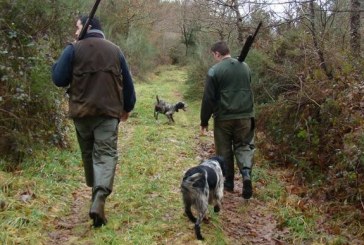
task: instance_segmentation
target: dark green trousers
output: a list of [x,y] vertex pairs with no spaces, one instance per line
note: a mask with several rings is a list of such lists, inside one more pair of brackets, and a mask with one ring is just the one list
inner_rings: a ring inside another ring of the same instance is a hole
[[93,192],[99,189],[105,190],[108,194],[112,191],[116,165],[118,161],[117,145],[118,137],[118,126],[119,120],[115,118],[97,117],[92,117],[88,118],[80,118],[74,119],[75,129],[76,127],[77,137],[81,151],[85,174],[86,182],[88,186],[93,188]]
[[222,120],[221,121],[215,120],[214,123],[214,137],[216,154],[222,156],[225,161],[226,170],[225,177],[225,182],[233,186],[234,176],[234,156],[238,167],[241,173],[244,168],[248,168],[252,171],[253,163],[253,158],[255,149],[254,142],[254,132],[255,130],[254,121],[253,117],[248,119],[244,119]]

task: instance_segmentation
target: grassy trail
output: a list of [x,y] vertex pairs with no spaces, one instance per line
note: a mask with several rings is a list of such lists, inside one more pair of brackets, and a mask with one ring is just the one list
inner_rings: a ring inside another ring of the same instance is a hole
[[[241,180],[237,173],[235,193],[225,193],[221,214],[215,215],[210,208],[209,214],[210,222],[202,225],[202,233],[206,240],[202,242],[195,240],[193,224],[184,216],[180,191],[180,182],[185,171],[213,153],[213,134],[201,137],[199,133],[199,111],[200,101],[186,101],[189,109],[174,114],[175,124],[168,124],[165,115],[159,115],[159,120],[155,120],[153,113],[156,95],[169,102],[184,100],[183,95],[187,89],[186,80],[186,70],[171,66],[161,68],[148,83],[136,83],[137,104],[130,119],[120,125],[119,151],[120,155],[114,185],[114,190],[106,204],[107,225],[99,229],[93,229],[88,214],[91,190],[84,184],[83,169],[77,144],[74,151],[41,151],[35,156],[24,163],[21,170],[13,173],[0,172],[0,244],[147,244],[321,244],[346,244],[345,239],[340,236],[327,234],[325,230],[317,230],[317,222],[323,222],[318,209],[312,201],[300,199],[298,188],[287,181],[292,173],[288,170],[277,169],[260,157],[258,152],[253,176],[254,194],[252,201],[244,201],[241,197]],[[258,135],[258,139],[262,140],[262,136]]]
[[[199,112],[199,102],[188,102],[187,112],[181,111],[174,114],[175,124],[168,124],[167,118],[160,114],[158,120],[154,118],[153,113],[156,95],[172,104],[183,100],[183,94],[185,90],[186,71],[173,67],[169,67],[157,75],[150,83],[136,85],[138,101],[132,117],[129,122],[121,126],[121,137],[120,146],[122,159],[119,171],[121,173],[120,178],[116,183],[115,188],[121,191],[117,194],[118,201],[122,207],[120,217],[125,225],[119,236],[120,242],[135,244],[187,244],[194,240],[193,225],[183,216],[180,189],[180,182],[186,169],[198,163],[201,157],[199,153]],[[214,228],[212,241],[223,240],[221,230]],[[128,236],[123,234],[127,230]]]

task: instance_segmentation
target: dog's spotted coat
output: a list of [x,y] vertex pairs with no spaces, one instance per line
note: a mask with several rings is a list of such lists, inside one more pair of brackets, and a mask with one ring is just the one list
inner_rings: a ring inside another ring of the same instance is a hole
[[[224,183],[224,163],[222,157],[213,157],[204,161],[199,165],[188,170],[184,176],[181,185],[181,189],[184,205],[185,213],[192,222],[195,223],[195,233],[198,240],[203,240],[200,226],[201,222],[205,216],[208,209],[208,204],[214,205],[214,211],[219,212],[221,208],[221,202],[223,197]],[[196,209],[198,215],[197,219],[193,216],[191,208],[192,206]]]
[[169,123],[175,122],[173,118],[173,115],[176,111],[177,113],[179,109],[181,109],[185,111],[187,106],[184,102],[181,102],[181,101],[175,104],[171,104],[159,99],[158,95],[156,96],[157,102],[155,105],[154,112],[154,116],[157,121],[158,117],[159,112],[160,113],[165,114],[169,121]]

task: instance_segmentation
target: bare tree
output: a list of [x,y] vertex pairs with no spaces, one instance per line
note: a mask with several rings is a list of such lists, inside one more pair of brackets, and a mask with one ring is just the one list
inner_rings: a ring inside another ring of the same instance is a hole
[[328,78],[331,80],[333,77],[332,73],[328,68],[326,60],[325,60],[323,48],[319,45],[319,43],[318,39],[319,39],[317,30],[316,25],[315,10],[314,1],[316,0],[310,0],[309,4],[310,18],[310,22],[311,26],[310,30],[312,35],[313,41],[314,46],[320,61],[320,66],[323,70]]
[[159,11],[161,6],[158,0],[111,0],[109,1],[105,1],[103,7],[100,11],[103,18],[107,19],[107,28],[112,36],[116,33],[126,39],[129,37],[132,28],[141,29],[152,26],[159,18],[163,18]]
[[199,6],[194,3],[194,1],[190,0],[181,0],[180,3],[181,7],[180,14],[180,29],[182,37],[182,42],[185,46],[185,55],[187,56],[189,53],[190,48],[194,45],[195,45],[197,32],[201,31],[201,24],[199,21],[198,13]]
[[360,55],[360,43],[361,39],[360,30],[360,1],[358,0],[351,0],[351,8],[350,27],[350,31],[351,35],[350,42],[351,50],[354,55]]
[[244,37],[250,29],[247,25],[248,22],[251,22],[251,17],[254,13],[256,11],[264,7],[264,5],[258,5],[256,2],[247,0],[212,0],[210,5],[214,8],[219,8],[220,12],[224,14],[219,20],[224,19],[229,22],[227,24],[230,26],[235,26],[235,31],[237,34],[237,40],[241,46],[245,41]]
[[238,33],[238,41],[242,44],[244,42],[243,35],[244,30],[242,22],[243,19],[240,12],[239,7],[238,0],[232,0],[231,3],[231,7],[234,12],[235,12],[236,18],[236,25]]

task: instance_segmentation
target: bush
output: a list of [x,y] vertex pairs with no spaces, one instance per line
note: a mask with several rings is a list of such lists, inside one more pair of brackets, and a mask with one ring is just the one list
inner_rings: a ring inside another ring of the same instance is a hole
[[[50,39],[48,34],[53,28],[58,30],[49,20],[64,28],[62,19],[54,15],[53,7],[67,6],[60,2],[51,5],[46,1],[2,1],[0,13],[2,17],[0,21],[2,26],[0,40],[0,78],[2,82],[0,86],[1,95],[0,100],[0,134],[3,136],[0,143],[0,151],[2,158],[9,159],[9,171],[17,168],[24,157],[29,155],[36,144],[53,145],[64,147],[68,146],[66,134],[67,126],[64,115],[63,103],[61,101],[64,91],[58,89],[51,83],[50,68],[53,62],[52,53],[58,40]],[[61,34],[53,36],[61,37]]]
[[122,50],[126,58],[131,72],[133,76],[139,77],[143,80],[143,76],[152,70],[156,66],[158,61],[157,58],[158,57],[157,52],[155,48],[148,40],[146,35],[143,31],[139,30],[131,29],[129,34],[127,40],[125,40],[121,37],[116,41],[119,43]]
[[314,172],[323,173],[326,177],[322,179],[328,186],[327,198],[334,198],[341,201],[358,201],[362,195],[364,187],[359,180],[364,176],[364,159],[362,149],[364,147],[363,128],[364,123],[362,110],[360,105],[363,105],[363,88],[360,81],[351,80],[351,86],[336,81],[334,86],[332,81],[315,81],[308,79],[303,82],[302,90],[292,90],[281,95],[277,102],[259,106],[258,121],[258,129],[265,133],[266,138],[257,145],[274,161],[295,165],[301,171],[305,181],[311,183],[316,181]]
[[197,50],[195,54],[189,58],[188,73],[187,82],[188,88],[186,92],[185,97],[191,100],[201,100],[204,88],[204,84],[208,70],[213,63],[213,60],[208,55],[207,57],[208,52],[202,49],[201,50]]

